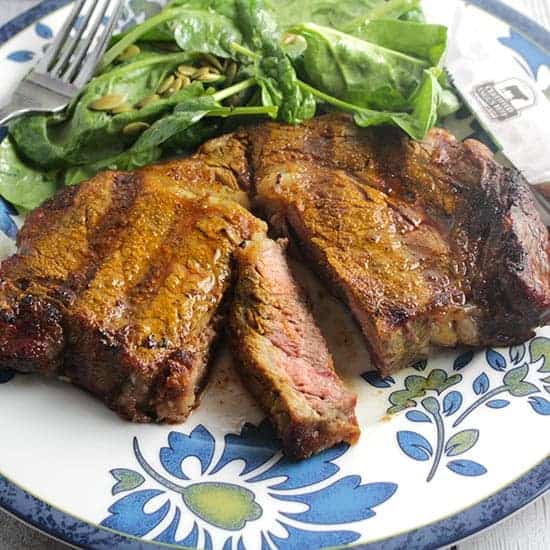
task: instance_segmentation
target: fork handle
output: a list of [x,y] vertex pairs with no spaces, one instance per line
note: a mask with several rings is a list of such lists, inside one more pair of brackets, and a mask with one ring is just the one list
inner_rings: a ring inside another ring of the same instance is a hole
[[22,105],[18,102],[13,100],[1,108],[0,109],[0,126],[4,125],[13,119],[18,117],[31,111],[29,108]]

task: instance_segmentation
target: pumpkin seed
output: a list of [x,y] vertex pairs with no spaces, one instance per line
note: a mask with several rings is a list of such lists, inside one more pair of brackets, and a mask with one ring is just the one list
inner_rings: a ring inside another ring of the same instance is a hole
[[129,112],[133,110],[132,106],[125,102],[115,108],[112,109],[112,113],[115,114],[119,114]]
[[227,99],[227,105],[231,107],[236,107],[240,105],[241,99],[239,95],[237,94],[238,95],[231,96],[231,97]]
[[203,76],[207,75],[211,72],[209,67],[200,67],[202,68],[195,69],[194,73],[191,76],[192,79],[200,80]]
[[173,84],[175,80],[175,76],[173,75],[169,75],[171,76],[166,77],[157,90],[158,94],[162,94],[168,90]]
[[288,45],[293,43],[296,41],[297,37],[297,35],[289,33],[286,33],[283,38],[282,41],[282,42],[284,45]]
[[206,68],[208,69],[210,73],[215,74],[221,74],[220,69],[219,71],[216,67],[208,66],[204,66],[200,68]]
[[232,61],[228,64],[228,65],[225,72],[228,84],[231,84],[235,78],[237,71],[238,68],[236,63]]
[[110,111],[117,107],[121,106],[125,101],[125,97],[119,94],[107,94],[91,102],[88,106],[88,108],[93,110],[100,111]]
[[172,42],[151,42],[151,46],[152,45],[158,49],[165,51],[176,52],[182,51],[181,50],[178,45]]
[[183,83],[183,81],[181,77],[177,77],[174,81],[170,87],[166,90],[165,95],[168,96],[173,95],[173,94],[178,92],[182,87]]
[[151,126],[148,123],[139,121],[137,122],[129,123],[123,128],[122,133],[127,136],[134,135],[142,132]]
[[118,56],[118,61],[127,61],[133,58],[139,54],[141,50],[140,50],[139,46],[133,44],[129,46]]
[[196,71],[197,70],[195,67],[187,65],[179,65],[177,69],[177,73],[183,76],[191,77]]
[[138,105],[139,108],[144,108],[159,100],[160,96],[156,93],[145,97],[139,101],[137,105]]
[[182,88],[187,86],[191,83],[191,79],[187,76],[180,76],[179,78],[182,82]]
[[197,79],[199,81],[207,83],[211,83],[219,81],[224,79],[223,75],[218,74],[210,73],[211,72],[200,75]]
[[207,54],[203,54],[203,59],[212,67],[218,70],[219,71],[223,71],[223,66],[217,57],[214,56],[210,54],[206,53]]

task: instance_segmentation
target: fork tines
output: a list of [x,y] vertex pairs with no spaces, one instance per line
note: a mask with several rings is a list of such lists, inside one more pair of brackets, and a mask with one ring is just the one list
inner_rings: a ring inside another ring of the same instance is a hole
[[36,72],[47,74],[52,77],[74,85],[78,87],[83,85],[89,80],[100,58],[106,49],[110,35],[122,8],[122,0],[77,0],[67,20],[57,35],[56,38],[35,68]]

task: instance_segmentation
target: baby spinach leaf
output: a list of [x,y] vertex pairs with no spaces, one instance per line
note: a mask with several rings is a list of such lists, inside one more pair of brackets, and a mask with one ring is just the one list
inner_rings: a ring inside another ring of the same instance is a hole
[[36,164],[47,168],[94,163],[103,159],[113,157],[124,151],[133,140],[121,137],[121,131],[128,123],[142,121],[150,123],[171,111],[178,102],[187,97],[203,94],[202,84],[194,84],[167,98],[160,99],[144,109],[135,110],[114,116],[107,112],[90,110],[89,105],[93,101],[107,94],[118,94],[125,97],[127,103],[133,105],[145,97],[155,92],[159,85],[174,68],[188,59],[188,54],[156,54],[136,62],[116,68],[93,79],[84,90],[82,94],[62,116],[34,115],[17,120],[9,129],[21,154]]
[[262,105],[278,107],[278,119],[293,124],[298,124],[313,117],[316,111],[316,102],[312,94],[300,88],[296,74],[290,60],[276,55],[271,57],[263,57],[261,61],[255,65],[254,76],[261,89]]
[[369,13],[367,13],[367,17],[372,20],[377,19],[382,19],[397,18],[406,19],[410,17],[416,20],[422,13],[421,4],[421,0],[378,0],[380,1],[371,2],[372,7]]
[[[175,29],[181,21],[180,16],[185,17],[186,11],[198,11],[215,16],[221,16],[232,24],[235,22],[235,9],[234,0],[174,0],[166,6],[165,11],[173,11],[174,17],[166,19],[156,26],[150,28],[138,38],[141,41],[173,41]],[[174,10],[174,8],[184,8],[179,10]]]
[[209,53],[221,57],[233,57],[234,53],[229,46],[234,42],[240,43],[242,39],[241,34],[231,19],[223,15],[208,11],[188,10],[173,21],[174,33],[174,38],[181,50],[192,52]]
[[414,139],[422,140],[427,132],[435,123],[437,119],[437,112],[440,99],[441,87],[436,76],[437,72],[434,68],[424,72],[424,79],[420,87],[415,93],[411,100],[412,112],[379,111],[365,108],[346,102],[317,90],[305,83],[300,83],[301,87],[308,90],[318,99],[354,115],[355,122],[358,126],[365,127],[376,125],[391,124],[401,128]]
[[262,7],[262,3],[256,0],[236,0],[237,12],[241,29],[246,43],[255,49],[251,53],[254,59],[252,73],[261,89],[262,104],[268,106],[277,106],[279,119],[288,123],[297,124],[315,116],[316,104],[314,97],[308,92],[300,88],[295,70],[290,60],[280,45],[280,34],[275,21],[271,14]]
[[443,118],[452,114],[456,112],[460,107],[460,102],[458,98],[452,90],[442,88],[440,96],[440,99],[437,111],[438,111],[438,118]]
[[447,28],[442,25],[429,24],[412,21],[404,21],[396,19],[381,19],[363,22],[355,28],[348,28],[347,32],[358,38],[383,47],[392,50],[423,59],[437,66],[441,61],[447,46]]
[[210,96],[205,95],[201,97],[190,98],[178,104],[173,113],[160,119],[144,132],[130,149],[129,153],[141,153],[161,145],[174,136],[188,129],[206,116],[217,116],[222,117],[248,115],[262,115],[269,114],[276,115],[276,108],[264,107],[224,107],[217,100],[215,95]]
[[291,32],[303,37],[307,43],[302,65],[306,81],[326,93],[359,106],[371,109],[388,110],[405,110],[410,108],[410,97],[419,86],[429,63],[425,61],[357,38],[329,28],[310,23],[305,23],[292,28]]
[[97,162],[68,168],[63,175],[63,181],[64,185],[76,185],[94,176],[104,170],[132,170],[137,169],[157,161],[162,157],[162,150],[156,147],[146,150],[137,152],[130,150],[109,158],[103,159]]
[[200,120],[210,111],[219,107],[219,104],[210,96],[201,96],[203,97],[190,98],[180,103],[173,113],[160,119],[156,122],[141,135],[133,146],[131,151],[138,152],[146,151],[160,145],[176,134],[186,129]]
[[159,40],[166,39],[170,40],[172,36],[168,23],[176,20],[178,16],[184,14],[186,9],[172,8],[174,9],[165,9],[156,15],[133,27],[115,39],[113,44],[104,55],[99,66],[100,70],[104,69],[112,63],[127,47],[141,39],[146,37],[149,32],[153,31],[162,35],[156,38],[149,37],[149,39]]
[[422,140],[430,128],[434,126],[437,120],[441,88],[432,70],[425,72],[423,82],[411,100],[412,113],[376,112],[365,110],[358,111],[354,116],[356,124],[360,126],[365,127],[375,124],[390,123],[398,126],[402,129],[414,139]]
[[282,29],[286,29],[296,24],[306,22],[312,22],[348,32],[348,25],[379,18],[397,18],[416,8],[420,5],[420,0],[340,0],[336,2],[332,0],[269,0],[267,5],[273,13],[278,23]]
[[239,26],[246,44],[259,53],[274,54],[280,49],[279,44],[281,33],[277,24],[272,14],[264,8],[264,3],[260,0],[235,0],[236,14]]
[[57,188],[55,174],[37,170],[28,166],[21,161],[10,139],[6,137],[0,145],[0,195],[21,210],[31,210],[39,206],[54,194]]
[[235,0],[173,0],[166,5],[168,9],[175,7],[185,7],[188,9],[196,9],[205,10],[223,15],[235,21],[236,11]]
[[163,143],[162,147],[166,154],[172,156],[192,152],[205,141],[216,136],[223,132],[223,127],[220,119],[212,118],[200,120],[193,125],[178,132]]

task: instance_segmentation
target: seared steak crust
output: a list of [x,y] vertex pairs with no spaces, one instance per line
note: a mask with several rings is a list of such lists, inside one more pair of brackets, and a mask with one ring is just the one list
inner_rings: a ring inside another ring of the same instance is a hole
[[29,216],[19,236],[19,252],[3,263],[0,272],[0,365],[63,377],[97,395],[122,416],[135,421],[181,421],[187,418],[205,378],[212,345],[219,332],[224,298],[231,281],[231,261],[233,250],[243,241],[266,229],[263,223],[238,204],[243,198],[234,172],[215,161],[211,167],[200,159],[193,158],[131,173],[106,172],[76,188],[67,189]]
[[297,239],[306,257],[315,264],[333,290],[347,302],[363,330],[375,365],[385,375],[428,356],[436,346],[481,345],[502,345],[523,341],[532,335],[532,329],[547,320],[550,306],[548,235],[535,209],[526,183],[516,171],[498,166],[485,147],[474,141],[458,142],[445,130],[433,130],[424,142],[414,142],[394,128],[360,129],[345,115],[327,115],[298,127],[267,123],[250,132],[257,201],[275,229]]
[[281,244],[266,238],[259,238],[249,242],[235,253],[237,264],[237,278],[235,295],[230,312],[231,341],[243,381],[262,406],[276,428],[286,454],[294,458],[304,458],[343,441],[354,443],[360,434],[354,412],[356,397],[344,387],[334,370],[333,362],[323,337],[307,305],[304,293],[295,283],[286,260]]
[[[250,195],[278,234],[291,236],[331,287],[348,304],[363,331],[375,365],[384,376],[428,356],[438,346],[508,345],[530,338],[532,329],[550,319],[550,245],[547,231],[538,217],[527,184],[516,171],[499,166],[483,146],[475,141],[458,142],[444,130],[433,130],[424,142],[414,142],[394,128],[360,129],[346,116],[333,113],[296,127],[271,123],[206,142],[193,157],[132,172],[106,172],[79,186],[65,190],[28,216],[18,238],[18,252],[0,265],[0,366],[64,377],[98,396],[124,417],[136,421],[183,421],[189,413],[206,376],[211,351],[229,307],[234,349],[244,381],[273,420],[288,455],[301,458],[341,441],[353,442],[359,434],[354,414],[355,397],[345,389],[334,372],[331,356],[300,291],[292,279],[281,246],[265,238],[266,225],[248,211]],[[235,259],[238,278],[233,304],[228,303]]]

